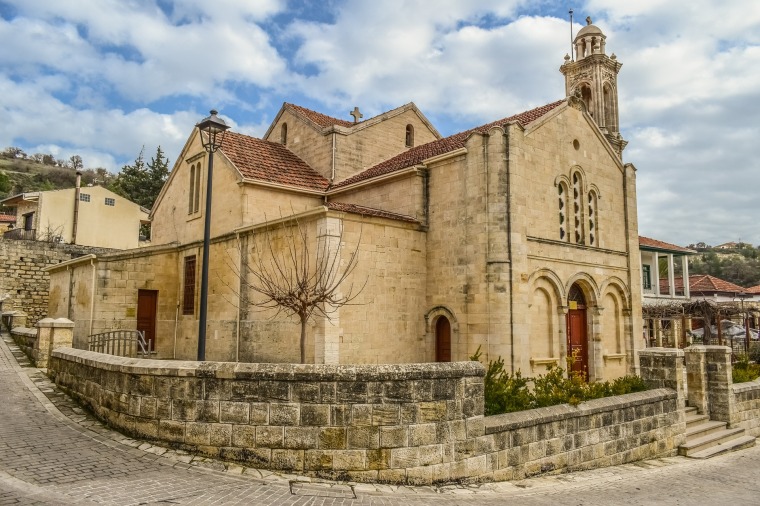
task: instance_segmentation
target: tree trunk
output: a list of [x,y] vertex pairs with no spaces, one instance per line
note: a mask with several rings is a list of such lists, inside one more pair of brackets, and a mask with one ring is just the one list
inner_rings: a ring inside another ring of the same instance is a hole
[[300,355],[301,363],[304,364],[305,362],[305,356],[306,334],[306,328],[307,318],[301,315],[301,325],[300,348]]

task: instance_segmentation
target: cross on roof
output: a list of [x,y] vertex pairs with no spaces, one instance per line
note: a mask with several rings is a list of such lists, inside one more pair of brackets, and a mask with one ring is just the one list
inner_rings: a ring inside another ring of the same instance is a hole
[[351,114],[350,115],[354,117],[354,123],[358,123],[359,119],[363,118],[363,114],[361,113],[360,112],[358,107],[355,107],[353,111],[349,113]]

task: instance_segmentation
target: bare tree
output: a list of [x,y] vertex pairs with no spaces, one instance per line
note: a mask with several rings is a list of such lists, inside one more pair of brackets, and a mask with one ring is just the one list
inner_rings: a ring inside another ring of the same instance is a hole
[[273,318],[282,313],[299,316],[300,322],[300,362],[305,363],[306,324],[314,314],[329,318],[341,307],[352,303],[360,294],[366,284],[366,280],[357,290],[353,283],[344,284],[357,266],[361,234],[353,248],[346,250],[344,239],[344,229],[342,221],[334,230],[320,230],[312,243],[306,229],[297,219],[281,221],[280,225],[268,225],[256,236],[247,263],[247,276],[242,276],[243,285],[262,295],[261,299],[249,302],[252,306],[276,311]]

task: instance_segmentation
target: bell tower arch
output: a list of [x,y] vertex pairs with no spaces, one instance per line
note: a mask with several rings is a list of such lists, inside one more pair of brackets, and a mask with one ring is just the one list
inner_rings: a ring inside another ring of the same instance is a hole
[[620,134],[619,129],[617,76],[622,65],[613,54],[609,57],[606,53],[606,36],[599,27],[592,24],[591,17],[586,17],[587,25],[582,28],[574,38],[573,42],[574,58],[569,55],[565,55],[565,63],[560,67],[560,71],[565,76],[566,96],[575,96],[583,101],[587,111],[593,118],[621,159],[622,152],[627,143]]

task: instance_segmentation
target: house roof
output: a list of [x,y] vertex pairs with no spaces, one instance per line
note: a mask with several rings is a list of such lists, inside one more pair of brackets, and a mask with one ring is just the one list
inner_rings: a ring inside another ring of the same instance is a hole
[[662,251],[674,252],[686,254],[695,254],[698,252],[672,244],[642,236],[639,236],[639,245],[640,249]]
[[745,288],[713,276],[704,274],[698,275],[689,275],[689,284],[691,293],[744,293],[746,292]]
[[40,192],[28,192],[11,196],[5,199],[0,201],[0,205],[13,206],[25,201],[34,201],[38,199]]
[[222,150],[246,179],[251,179],[318,191],[325,191],[330,182],[284,146],[278,143],[270,142],[234,132],[227,132]]
[[567,100],[563,99],[558,101],[462,132],[412,148],[394,157],[380,163],[333,186],[338,188],[393,172],[422,163],[426,159],[459,149],[464,147],[469,136],[475,133],[487,133],[491,128],[503,126],[509,123],[515,122],[525,126],[543,116]]
[[328,209],[366,216],[386,218],[396,220],[415,223],[419,221],[411,216],[394,213],[372,208],[346,203],[330,201],[326,205]]
[[15,215],[4,214],[0,214],[0,223],[15,223],[17,219]]
[[756,294],[760,295],[760,285],[757,285],[746,289],[746,292],[750,294]]
[[[691,294],[709,294],[720,293],[737,294],[752,293],[749,290],[732,283],[710,275],[700,274],[689,276],[689,286]],[[677,275],[674,279],[674,290],[677,292],[683,292],[683,277]],[[660,291],[664,293],[668,290],[668,279],[659,279]],[[758,291],[754,293],[760,293],[760,284],[756,287]]]

